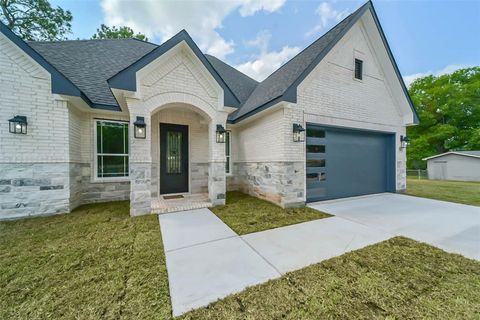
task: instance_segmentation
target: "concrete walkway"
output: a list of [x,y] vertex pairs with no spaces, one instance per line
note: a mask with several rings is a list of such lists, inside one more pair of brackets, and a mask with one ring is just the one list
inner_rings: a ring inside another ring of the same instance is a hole
[[241,236],[235,233],[207,208],[161,215],[159,217],[165,251],[173,315],[178,316],[192,309],[204,306],[218,299],[242,290],[247,287],[279,277],[283,274],[332,257],[390,238],[391,234],[340,218],[332,217]]
[[449,252],[458,253],[470,258],[480,260],[480,207],[459,204],[405,195],[387,193],[376,195],[327,201],[310,204],[310,207],[333,214],[339,217],[396,235],[402,235],[420,241],[425,242]]

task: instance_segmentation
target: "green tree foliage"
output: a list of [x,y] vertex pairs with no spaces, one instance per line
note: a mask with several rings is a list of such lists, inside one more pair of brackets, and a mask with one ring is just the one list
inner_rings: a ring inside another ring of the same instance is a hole
[[0,0],[0,21],[7,25],[13,31],[25,40],[60,40],[65,39],[67,34],[71,33],[71,28],[72,14],[68,10],[66,11],[59,7],[53,8],[48,0]]
[[96,30],[98,31],[92,37],[92,39],[112,39],[131,38],[135,38],[144,41],[148,41],[148,38],[143,34],[139,33],[135,34],[135,33],[131,28],[127,26],[123,26],[118,28],[115,26],[109,27],[103,24],[102,24],[100,28]]
[[480,150],[480,67],[473,67],[458,70],[453,73],[440,76],[427,76],[415,80],[410,87],[409,92],[420,118],[420,124],[408,128],[408,135],[411,139],[411,144],[407,152],[408,168],[425,168],[426,164],[422,158],[449,151],[458,150]]

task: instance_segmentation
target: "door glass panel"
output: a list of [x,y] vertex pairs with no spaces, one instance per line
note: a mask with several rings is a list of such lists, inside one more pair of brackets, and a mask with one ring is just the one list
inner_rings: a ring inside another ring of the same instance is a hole
[[325,167],[325,159],[307,159],[306,164],[307,167]]
[[167,131],[167,146],[166,150],[167,164],[167,174],[182,174],[182,133],[174,131]]
[[325,153],[325,145],[307,145],[306,148],[306,152],[309,153]]

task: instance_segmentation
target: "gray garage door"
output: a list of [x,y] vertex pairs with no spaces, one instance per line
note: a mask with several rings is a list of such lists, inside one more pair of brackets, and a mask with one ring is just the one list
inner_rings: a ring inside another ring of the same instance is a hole
[[340,128],[324,127],[318,125],[308,124],[306,137],[306,168],[307,202],[378,193],[395,191],[395,182],[394,135],[368,131],[352,130]]

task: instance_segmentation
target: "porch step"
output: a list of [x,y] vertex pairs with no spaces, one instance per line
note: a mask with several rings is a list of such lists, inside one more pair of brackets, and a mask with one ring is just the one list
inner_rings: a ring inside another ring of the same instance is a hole
[[152,199],[152,213],[157,214],[169,213],[173,212],[189,210],[211,207],[212,203],[208,199],[208,195],[198,194],[193,195],[187,195],[180,199],[166,199],[162,196],[156,199]]

